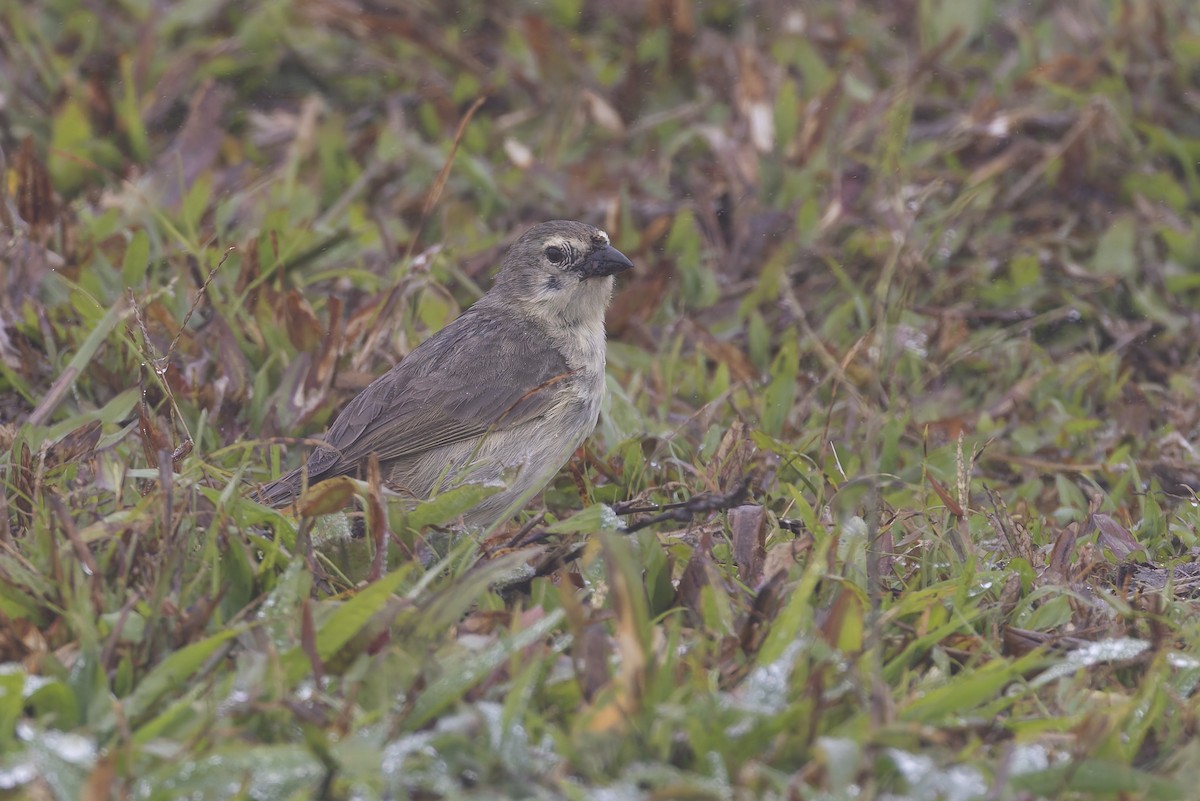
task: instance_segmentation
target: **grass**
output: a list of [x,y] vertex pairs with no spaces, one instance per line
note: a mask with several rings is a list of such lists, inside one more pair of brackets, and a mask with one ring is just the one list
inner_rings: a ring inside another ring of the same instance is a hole
[[[11,798],[1066,799],[1190,799],[1200,775],[1196,741],[1200,638],[1196,622],[1200,262],[1200,9],[1182,0],[805,4],[502,2],[443,9],[435,4],[122,2],[103,13],[67,0],[41,0],[0,10],[0,146],[5,158],[0,246],[0,792]],[[296,463],[349,397],[475,300],[520,226],[559,216],[600,223],[636,264],[610,308],[609,393],[595,436],[521,518],[484,541],[439,533],[473,499],[451,492],[411,512],[389,508],[369,484],[326,484],[299,520],[257,506],[248,489]],[[334,511],[357,494],[366,504],[361,538]]]

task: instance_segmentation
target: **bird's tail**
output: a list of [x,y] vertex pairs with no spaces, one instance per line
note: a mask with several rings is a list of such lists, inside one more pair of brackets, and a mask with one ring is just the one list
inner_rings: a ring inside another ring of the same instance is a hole
[[295,469],[259,489],[255,494],[255,498],[259,503],[276,508],[288,505],[297,498],[300,493],[301,477],[301,469]]

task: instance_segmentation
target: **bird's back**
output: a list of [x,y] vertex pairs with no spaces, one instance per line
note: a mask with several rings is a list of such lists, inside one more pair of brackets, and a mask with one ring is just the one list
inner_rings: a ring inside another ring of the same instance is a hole
[[[401,493],[421,498],[453,482],[473,462],[489,462],[502,468],[480,477],[478,469],[466,477],[472,480],[495,480],[529,450],[521,439],[500,438],[487,449],[478,449],[480,438],[491,432],[521,429],[523,436],[533,436],[528,424],[547,415],[565,416],[572,383],[579,380],[535,320],[516,316],[480,302],[414,350],[404,360],[376,380],[342,410],[325,438],[325,444],[310,455],[304,467],[292,471],[264,487],[259,496],[263,503],[277,507],[287,505],[299,495],[305,482],[311,484],[340,475],[358,475],[370,453],[379,455],[385,483]],[[490,344],[487,359],[473,359],[466,345],[483,340]],[[570,416],[595,425],[593,410],[572,407]],[[567,457],[552,466],[555,472]]]

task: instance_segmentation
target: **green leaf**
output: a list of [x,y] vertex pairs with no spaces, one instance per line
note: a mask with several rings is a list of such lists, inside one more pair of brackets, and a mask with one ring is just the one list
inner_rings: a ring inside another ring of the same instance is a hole
[[[99,409],[92,410],[73,415],[45,429],[39,441],[42,446],[56,443],[68,434],[89,422],[98,421],[106,425],[114,425],[128,417],[140,396],[140,388],[133,386],[115,396]],[[106,447],[103,437],[97,447]]]
[[466,691],[485,678],[516,653],[546,637],[558,627],[565,617],[565,612],[560,608],[549,613],[529,627],[508,638],[504,638],[481,651],[464,657],[446,665],[435,680],[417,698],[410,713],[404,721],[405,727],[411,730],[420,728],[462,698]]
[[37,772],[52,792],[52,796],[60,801],[87,797],[83,791],[87,777],[91,774],[97,757],[96,743],[88,736],[78,733],[72,733],[53,730],[33,731],[27,742],[29,761],[36,766]]
[[[403,522],[407,527],[417,530],[430,526],[443,525],[451,522],[487,498],[503,489],[502,487],[479,484],[464,484],[441,493],[432,499],[419,504],[404,516]],[[394,526],[397,530],[404,526]]]
[[1137,262],[1135,254],[1136,234],[1135,221],[1130,217],[1121,217],[1115,221],[1101,237],[1097,245],[1093,263],[1094,271],[1104,274],[1132,277],[1137,274]]
[[15,740],[15,727],[22,714],[24,703],[24,688],[27,678],[25,671],[18,666],[9,664],[0,668],[0,752],[8,752]]
[[137,93],[137,83],[134,71],[134,58],[123,52],[119,57],[122,91],[119,98],[117,109],[133,156],[140,162],[146,162],[150,156],[150,148],[146,131],[141,115]]
[[181,695],[162,708],[155,708],[156,713],[134,731],[132,740],[136,745],[144,745],[169,735],[181,740],[190,737],[206,722],[203,715],[198,714],[197,699],[210,690],[203,683],[181,686]]
[[98,350],[120,322],[130,315],[131,311],[124,302],[118,302],[110,306],[90,332],[63,372],[69,386],[73,386],[78,378],[85,370],[87,366],[95,357]]
[[149,237],[145,229],[139,229],[134,234],[126,249],[122,267],[122,279],[125,287],[135,287],[141,284],[147,272],[150,250],[150,244]]
[[920,11],[922,27],[928,38],[926,46],[930,48],[936,47],[953,35],[959,35],[948,52],[954,53],[970,43],[995,16],[992,0],[921,0]]
[[193,240],[195,241],[201,220],[208,207],[212,189],[212,173],[207,171],[198,176],[185,195],[181,207],[181,218],[185,229]]
[[289,801],[295,799],[320,797],[318,788],[328,769],[307,747],[296,745],[250,745],[238,743],[226,743],[204,758],[167,761],[157,772],[141,775],[135,796],[146,801],[172,801],[185,798],[194,801],[224,801],[231,798],[250,799],[257,801]]
[[797,135],[801,118],[800,100],[801,92],[793,79],[787,79],[780,83],[774,106],[774,118],[779,148],[785,152]]
[[[411,567],[405,566],[369,585],[346,602],[338,604],[337,608],[322,622],[316,636],[316,651],[322,661],[328,661],[377,614],[383,610],[393,594],[411,573]],[[282,657],[289,686],[293,686],[303,678],[311,668],[309,658],[301,646],[297,645]]]
[[[123,719],[133,721],[159,705],[165,695],[187,687],[186,681],[223,645],[246,630],[245,626],[225,630],[205,639],[186,646],[167,657],[139,683],[133,692],[121,702]],[[111,729],[116,723],[115,712],[96,727],[102,730]]]
[[66,101],[53,121],[48,167],[54,187],[66,195],[72,195],[79,189],[92,171],[88,165],[91,160],[89,156],[94,134],[86,111],[81,103],[73,97]]
[[763,395],[762,429],[770,437],[777,438],[781,435],[785,424],[795,402],[799,369],[798,343],[796,338],[789,329],[771,368],[772,378]]
[[1194,797],[1195,787],[1184,788],[1177,782],[1145,772],[1133,767],[1106,760],[1086,759],[1074,760],[1040,771],[1014,775],[1009,780],[1013,790],[1028,792],[1039,798],[1060,798],[1067,791],[1084,794],[1089,798],[1100,797],[1106,798],[1131,797],[1151,799],[1158,801],[1180,801]]
[[965,715],[986,703],[994,700],[1009,683],[1020,680],[1024,672],[1044,661],[1045,656],[1035,652],[1015,661],[995,660],[968,671],[956,675],[944,685],[925,692],[912,703],[900,711],[900,718],[905,721],[932,724],[947,722],[947,718]]
[[80,724],[80,715],[79,702],[70,686],[60,680],[41,677],[33,677],[27,680],[24,688],[26,706],[32,709],[40,722],[62,730],[68,730]]
[[1042,273],[1039,259],[1037,253],[1023,252],[1015,256],[1009,264],[1009,273],[1014,287],[1019,288],[1036,287],[1042,282]]
[[586,508],[566,519],[558,521],[546,528],[547,532],[554,534],[594,533],[602,531],[619,532],[625,528],[624,522],[615,513],[612,508],[604,504],[595,504]]

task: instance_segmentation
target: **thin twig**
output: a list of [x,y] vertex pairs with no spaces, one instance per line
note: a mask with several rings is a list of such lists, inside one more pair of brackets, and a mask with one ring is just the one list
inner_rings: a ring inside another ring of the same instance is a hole
[[[440,198],[448,179],[454,160],[467,126],[476,112],[488,97],[484,95],[477,98],[460,120],[448,155],[439,173],[426,196],[419,222],[409,241],[404,262],[410,261],[426,222],[436,204]],[[376,316],[367,338],[359,352],[360,358],[355,360],[356,367],[361,367],[360,360],[375,351],[378,340],[388,327],[387,323],[392,315],[402,289],[407,286],[407,281],[400,281],[390,289]]]
[[185,440],[171,455],[171,463],[173,467],[194,449],[194,441],[171,388],[166,379],[166,372],[169,367],[171,358],[193,314],[206,294],[209,284],[237,246],[230,246],[209,273],[192,302],[164,355],[159,356],[147,329],[140,304],[134,296],[131,289],[129,294],[136,322],[143,337],[144,350],[142,356],[154,366],[152,371],[170,404],[173,418],[182,430]]
[[667,521],[690,522],[695,515],[722,511],[741,505],[749,494],[749,489],[753,476],[748,474],[729,493],[700,493],[684,501],[661,505],[639,506],[616,504],[613,508],[616,514],[623,515],[661,511],[661,514],[627,525],[623,531],[627,534],[658,523]]
[[91,600],[96,614],[100,614],[103,608],[103,595],[100,584],[101,578],[98,566],[90,551],[82,539],[76,526],[60,496],[55,491],[50,491],[45,496],[58,519],[66,537],[71,544],[78,558],[84,567],[90,581]]
[[232,252],[236,250],[236,246],[230,246],[219,261],[210,271],[184,317],[176,334],[169,346],[163,358],[163,369],[165,370],[173,353],[195,310],[206,295],[208,287],[218,271],[224,264]]

